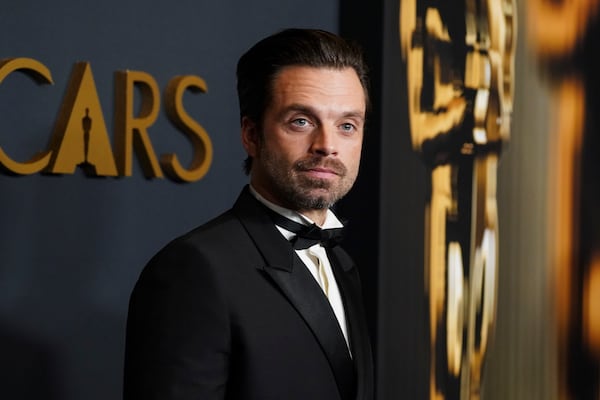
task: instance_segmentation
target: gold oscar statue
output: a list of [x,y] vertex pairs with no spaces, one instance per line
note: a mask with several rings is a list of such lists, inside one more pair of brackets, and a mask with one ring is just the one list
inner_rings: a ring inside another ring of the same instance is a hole
[[430,351],[430,399],[479,399],[481,395],[482,372],[486,351],[493,332],[495,318],[498,266],[498,225],[496,196],[497,164],[502,148],[509,140],[512,109],[516,23],[516,5],[514,0],[400,0],[399,30],[402,54],[406,63],[410,127],[413,147],[421,156],[431,173],[431,180],[425,219],[426,229],[425,286],[429,301]]

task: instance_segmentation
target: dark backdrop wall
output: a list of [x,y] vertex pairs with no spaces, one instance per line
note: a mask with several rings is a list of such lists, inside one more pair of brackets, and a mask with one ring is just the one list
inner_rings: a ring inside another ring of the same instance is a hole
[[405,71],[400,51],[398,19],[400,0],[385,0],[370,2],[368,7],[361,0],[345,0],[340,2],[340,33],[363,44],[371,70],[373,110],[368,121],[361,164],[361,174],[353,190],[339,205],[339,209],[351,218],[345,243],[360,268],[366,304],[376,358],[377,386],[377,400],[405,399],[428,399],[428,351],[427,302],[424,291],[423,261],[424,207],[428,178],[424,165],[412,149],[407,112]]
[[[234,70],[238,56],[257,39],[285,27],[296,26],[338,30],[338,2],[333,0],[276,0],[203,2],[187,0],[169,1],[106,0],[98,2],[58,0],[49,2],[24,0],[3,3],[0,15],[0,58],[30,57],[44,64],[51,71],[54,85],[39,85],[22,73],[12,73],[0,85],[0,147],[16,161],[23,162],[47,147],[74,63],[84,61],[90,62],[109,136],[114,133],[114,72],[121,70],[144,71],[153,77],[163,92],[168,81],[176,75],[197,75],[207,81],[207,94],[185,93],[184,104],[189,114],[205,128],[214,146],[213,162],[206,177],[194,183],[182,184],[166,179],[146,179],[135,154],[132,176],[119,178],[87,178],[79,168],[74,174],[13,176],[0,172],[0,389],[0,398],[12,399],[83,400],[120,399],[124,334],[128,297],[140,271],[152,254],[169,240],[230,206],[246,179],[240,167],[244,154],[240,144]],[[191,160],[191,147],[187,138],[166,119],[163,103],[160,116],[148,133],[157,154],[175,152],[186,166]]]

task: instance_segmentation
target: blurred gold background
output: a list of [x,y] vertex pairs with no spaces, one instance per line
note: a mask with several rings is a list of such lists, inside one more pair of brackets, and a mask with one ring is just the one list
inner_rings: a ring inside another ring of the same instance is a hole
[[[600,123],[599,66],[596,60],[599,7],[598,0],[559,1],[541,0],[516,1],[499,0],[455,2],[400,0],[400,40],[407,71],[408,101],[413,148],[421,155],[431,174],[431,192],[424,217],[426,229],[425,286],[429,299],[431,352],[430,359],[430,399],[600,399]],[[483,384],[480,388],[480,374],[483,365]],[[492,233],[486,244],[484,232]]]

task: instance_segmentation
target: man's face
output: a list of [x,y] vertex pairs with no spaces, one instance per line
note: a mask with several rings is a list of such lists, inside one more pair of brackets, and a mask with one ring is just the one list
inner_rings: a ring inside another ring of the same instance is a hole
[[285,67],[277,76],[272,87],[272,101],[265,111],[261,128],[246,118],[242,123],[242,133],[244,145],[249,155],[253,157],[251,183],[258,192],[273,203],[305,213],[330,207],[350,190],[358,174],[366,109],[364,90],[355,71],[351,67],[343,70],[299,66]]

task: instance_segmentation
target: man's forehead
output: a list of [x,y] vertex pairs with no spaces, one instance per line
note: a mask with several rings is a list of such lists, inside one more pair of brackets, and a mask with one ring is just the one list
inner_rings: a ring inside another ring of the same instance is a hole
[[366,95],[356,72],[350,67],[341,69],[294,66],[284,68],[275,79],[272,86],[271,99],[282,107],[297,108],[313,108],[318,104],[327,105],[354,113],[360,112],[364,114],[366,107]]

